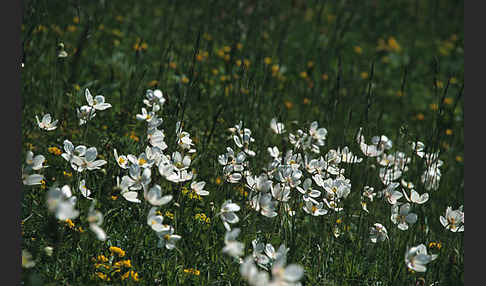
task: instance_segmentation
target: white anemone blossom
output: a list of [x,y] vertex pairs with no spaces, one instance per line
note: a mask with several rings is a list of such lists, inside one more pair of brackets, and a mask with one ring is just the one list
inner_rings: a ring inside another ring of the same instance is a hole
[[414,271],[421,272],[426,272],[426,264],[436,259],[439,256],[436,254],[427,254],[427,250],[425,244],[420,244],[420,245],[407,249],[405,256],[405,262],[408,268]]
[[148,214],[147,217],[147,224],[155,231],[159,233],[160,232],[167,232],[171,228],[169,225],[163,224],[163,221],[164,217],[158,212],[156,207],[155,206],[150,209]]
[[160,206],[164,205],[168,203],[172,200],[173,196],[169,194],[170,195],[164,195],[163,196],[161,187],[157,184],[154,185],[154,186],[147,191],[145,187],[144,190],[144,197],[147,202],[154,206]]
[[363,128],[361,126],[356,137],[357,142],[360,146],[360,148],[364,155],[370,157],[376,157],[380,155],[386,150],[388,150],[392,148],[392,142],[389,138],[384,135],[380,136],[373,136],[371,139],[371,143],[370,145],[366,144],[364,136],[362,133]]
[[410,190],[410,197],[408,194],[403,188],[402,191],[407,201],[412,203],[419,204],[423,204],[428,201],[429,197],[429,195],[428,193],[424,193],[420,195],[418,192],[413,189]]
[[399,202],[391,207],[392,211],[391,220],[394,224],[397,224],[399,229],[402,230],[406,230],[409,228],[409,224],[413,224],[417,221],[418,217],[417,214],[413,213],[410,212],[410,204],[408,203],[403,204],[399,207]]
[[114,156],[117,163],[119,167],[123,169],[127,169],[129,165],[129,161],[126,155],[118,155],[117,150],[115,147],[114,152]]
[[245,280],[252,286],[264,286],[262,285],[276,286],[280,285],[293,286],[301,285],[300,281],[304,274],[304,269],[301,265],[295,264],[286,265],[286,255],[284,254],[277,257],[272,266],[271,271],[271,279],[267,271],[259,271],[254,262],[254,259],[251,255],[245,258],[243,262],[240,266],[240,273]]
[[101,226],[103,222],[103,214],[99,211],[94,209],[95,202],[94,200],[90,207],[87,219],[89,223],[89,229],[94,232],[98,240],[105,241],[107,237],[106,233]]
[[222,252],[231,256],[235,258],[237,258],[241,257],[244,253],[244,243],[240,242],[236,240],[237,236],[239,235],[241,231],[238,227],[234,229],[226,232],[224,239],[225,245],[222,250]]
[[91,191],[91,190],[86,187],[86,184],[85,179],[84,179],[79,182],[79,191],[81,192],[82,196],[88,199],[93,199],[90,196],[92,192]]
[[382,242],[380,241],[384,241],[389,238],[388,237],[386,227],[379,223],[375,223],[372,227],[369,228],[370,232],[370,238],[373,243]]
[[272,131],[276,134],[282,134],[286,132],[284,123],[279,122],[278,123],[276,118],[272,118],[270,122],[270,127]]
[[79,118],[79,124],[80,126],[86,124],[89,120],[93,119],[96,115],[95,109],[93,107],[86,105],[84,105],[77,109],[76,109],[78,120]]
[[444,227],[452,232],[463,232],[464,230],[464,217],[463,206],[460,206],[457,210],[453,210],[452,207],[448,206],[446,210],[445,218],[444,216],[440,216],[440,221],[441,223]]
[[129,175],[122,176],[121,189],[123,190],[127,189],[132,190],[139,190],[143,188],[147,188],[149,183],[151,182],[151,168],[142,168],[137,165],[130,165],[129,170]]
[[153,90],[149,89],[146,92],[146,98],[142,100],[144,104],[149,107],[152,107],[152,110],[155,112],[159,111],[162,106],[165,102],[166,100],[163,95],[163,93],[161,90],[157,89]]
[[393,182],[386,186],[386,188],[380,193],[391,205],[395,205],[398,201],[399,199],[403,197],[403,194],[395,189],[399,186],[399,183],[395,182]]
[[176,242],[178,241],[182,238],[180,235],[174,234],[174,229],[172,226],[168,226],[161,231],[157,232],[156,233],[159,238],[159,243],[158,241],[157,247],[162,248],[166,247],[165,248],[169,250],[176,248]]
[[239,211],[240,210],[240,206],[238,206],[235,202],[234,204],[231,200],[227,200],[222,204],[220,212],[216,215],[220,216],[224,226],[227,231],[231,231],[231,227],[230,224],[234,224],[239,222],[239,217],[234,213]]
[[39,128],[40,128],[47,131],[51,131],[56,129],[57,127],[58,120],[56,120],[52,121],[51,115],[48,113],[44,115],[40,121],[37,115],[35,117]]
[[96,147],[91,147],[86,149],[84,156],[75,156],[71,159],[73,170],[74,168],[77,172],[81,172],[85,170],[94,170],[101,169],[99,168],[107,163],[107,161],[105,160],[96,160],[97,155],[98,155]]
[[34,156],[33,152],[29,150],[26,155],[26,162],[25,160],[26,165],[22,169],[22,180],[24,185],[39,185],[44,178],[44,176],[40,174],[32,174],[31,171],[37,171],[41,169],[47,167],[42,164],[45,162],[45,157],[39,154]]
[[64,220],[77,218],[79,215],[79,211],[75,209],[77,197],[72,195],[71,189],[69,185],[65,185],[61,188],[57,187],[51,187],[47,194],[47,202],[48,210],[54,213],[57,219],[64,221]]
[[105,100],[104,96],[100,95],[96,95],[93,99],[93,97],[87,87],[85,90],[85,97],[89,106],[95,109],[100,111],[105,110],[111,107],[113,106],[109,103],[106,103]]

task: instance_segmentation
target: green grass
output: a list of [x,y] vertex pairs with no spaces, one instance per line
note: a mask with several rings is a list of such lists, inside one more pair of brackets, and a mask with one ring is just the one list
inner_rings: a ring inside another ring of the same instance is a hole
[[[131,3],[120,1],[67,2],[63,1],[30,1],[25,5],[22,28],[23,59],[22,80],[22,159],[29,150],[45,156],[44,185],[23,186],[22,209],[22,248],[31,253],[36,266],[22,269],[22,281],[27,285],[99,285],[119,284],[162,285],[239,285],[245,283],[240,273],[238,260],[222,253],[226,231],[218,214],[224,201],[230,199],[242,208],[237,214],[241,221],[231,226],[242,230],[236,240],[245,243],[243,258],[253,253],[252,240],[258,238],[276,248],[284,243],[289,249],[286,262],[304,267],[303,285],[414,285],[422,278],[427,286],[438,280],[441,285],[464,285],[463,233],[447,231],[438,220],[450,205],[454,210],[464,203],[464,34],[462,1],[432,1],[139,1]],[[351,181],[351,194],[343,201],[345,210],[316,217],[305,214],[300,193],[293,188],[289,204],[297,213],[290,218],[278,203],[276,218],[265,217],[251,208],[244,194],[246,180],[233,184],[224,181],[222,168],[217,159],[229,147],[239,151],[227,130],[242,121],[256,139],[250,146],[258,155],[247,158],[248,166],[244,168],[258,177],[271,160],[266,147],[278,146],[280,151],[292,150],[287,135],[301,129],[306,132],[313,120],[328,131],[321,154],[346,146],[364,161],[358,164],[341,164],[345,177]],[[205,181],[209,195],[197,201],[182,193],[183,187],[190,188],[191,181],[176,184],[167,180],[153,166],[150,187],[158,183],[164,192],[175,196],[170,203],[159,208],[164,218],[182,238],[173,251],[157,247],[158,237],[146,222],[151,206],[139,191],[140,205],[126,201],[116,188],[116,178],[128,174],[116,164],[113,153],[140,155],[146,148],[146,124],[134,118],[141,110],[147,89],[161,89],[166,100],[158,114],[168,147],[163,153],[170,156],[177,148],[175,126],[179,120],[195,144],[190,169],[197,173],[196,181]],[[385,135],[393,141],[393,148],[386,153],[404,152],[412,159],[402,178],[413,183],[420,194],[429,192],[429,202],[411,207],[419,220],[406,231],[399,230],[391,221],[390,204],[381,198],[367,203],[369,213],[362,211],[360,203],[364,186],[373,186],[377,192],[384,189],[376,159],[364,156],[354,138],[361,126],[368,144],[374,135]],[[66,138],[74,144],[97,147],[98,157],[107,161],[102,170],[76,172],[62,157],[49,152],[48,147],[62,148]],[[69,185],[78,199],[76,207],[81,212],[72,229],[47,210],[46,193],[56,185]],[[110,282],[97,278],[94,258],[102,254],[110,258],[109,246],[122,247],[139,279],[138,283],[129,278],[120,282],[121,273],[115,274]],[[442,161],[440,186],[436,191],[427,191],[419,179],[425,169],[423,160],[411,152],[409,142],[424,141],[427,153],[438,152]],[[101,227],[107,232],[108,239],[100,242],[89,228],[87,217],[91,202],[80,195],[77,184],[84,178],[96,201],[95,208],[105,216]],[[94,96],[100,94],[113,106],[98,113],[88,124],[80,126],[75,110],[86,103],[84,92],[87,87]],[[427,272],[409,272],[404,260],[406,249],[422,243],[439,258],[427,264]],[[375,244],[370,242],[369,229],[377,221],[388,229],[389,240]],[[38,128],[35,117],[46,113],[59,120],[57,130],[47,132]],[[269,128],[272,117],[284,123],[288,133],[276,135]],[[211,220],[208,224],[194,218],[202,212]],[[60,42],[69,56],[58,58]],[[43,252],[46,245],[54,248],[52,257]],[[441,242],[442,248],[429,248],[429,242]],[[198,270],[199,276],[184,271],[191,268]],[[341,236],[334,236],[335,228],[341,228]]]

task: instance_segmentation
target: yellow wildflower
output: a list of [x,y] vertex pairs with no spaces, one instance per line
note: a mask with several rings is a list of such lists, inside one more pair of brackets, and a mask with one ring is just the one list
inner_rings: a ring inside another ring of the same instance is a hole
[[125,255],[125,251],[118,247],[112,246],[109,249],[109,250],[112,254],[116,254],[120,257],[124,257]]
[[453,103],[453,99],[449,97],[445,97],[447,98],[444,98],[443,102],[448,105],[451,105]]
[[192,268],[188,268],[190,269],[184,269],[184,272],[190,274],[198,276],[200,275],[200,271],[196,269]]
[[75,32],[77,29],[77,27],[73,25],[68,25],[67,30],[69,32]]
[[48,152],[52,154],[57,155],[57,156],[62,154],[62,151],[57,147],[49,147],[48,150]]
[[291,109],[293,107],[293,103],[287,100],[288,101],[284,101],[285,106],[287,109]]
[[388,40],[388,46],[389,50],[396,52],[400,52],[401,48],[400,46],[394,37],[390,37]]

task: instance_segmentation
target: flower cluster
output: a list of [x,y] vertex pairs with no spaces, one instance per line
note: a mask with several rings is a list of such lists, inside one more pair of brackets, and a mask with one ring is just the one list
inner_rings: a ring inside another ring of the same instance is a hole
[[94,275],[98,279],[109,282],[118,282],[123,281],[128,279],[135,282],[139,282],[140,278],[138,273],[134,270],[130,259],[125,259],[126,253],[123,249],[118,247],[112,246],[109,249],[109,253],[106,257],[103,253],[91,259],[93,263],[96,270]]

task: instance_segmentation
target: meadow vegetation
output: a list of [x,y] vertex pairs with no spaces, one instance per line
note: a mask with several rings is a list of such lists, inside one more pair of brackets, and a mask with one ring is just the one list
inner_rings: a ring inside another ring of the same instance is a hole
[[25,1],[21,28],[22,46],[21,93],[22,106],[21,219],[22,285],[464,285],[464,6],[463,1],[300,1],[98,1]]

